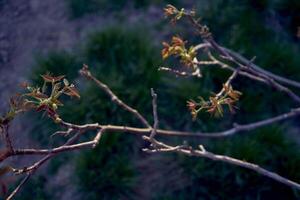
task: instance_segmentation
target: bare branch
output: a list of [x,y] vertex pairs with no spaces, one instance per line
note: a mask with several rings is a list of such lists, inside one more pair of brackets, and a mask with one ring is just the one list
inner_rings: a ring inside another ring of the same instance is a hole
[[203,43],[196,45],[194,48],[194,50],[198,51],[198,50],[202,49],[206,49],[211,46],[210,45],[209,43]]
[[[7,199],[12,199],[21,188],[29,179],[32,174],[41,166],[47,161],[59,153],[60,152],[49,152],[51,153],[47,153],[47,155],[40,160],[29,167],[25,167],[21,169],[15,169],[13,170],[16,175],[20,174],[27,173],[27,175],[15,189],[8,197]],[[79,132],[72,137],[63,145],[59,148],[62,148],[71,144],[76,141],[81,134],[80,130]],[[70,149],[77,149],[74,147]],[[82,146],[84,146],[83,144]]]
[[[109,125],[88,124],[84,125],[71,125],[77,127],[83,133],[88,130],[92,129],[94,130],[99,129],[98,136],[95,137],[93,141],[87,142],[71,145],[66,145],[59,147],[51,149],[15,149],[14,152],[5,157],[6,158],[13,156],[24,155],[40,155],[52,153],[58,153],[82,148],[87,147],[90,145],[97,144],[96,140],[97,141],[101,134],[106,131],[115,132],[119,132],[136,134],[141,135],[147,134],[151,135],[153,128],[140,128],[125,126]],[[218,132],[196,132],[174,131],[170,130],[156,129],[156,134],[164,136],[192,137],[209,138],[221,138],[231,136],[238,133],[252,130],[275,123],[300,115],[300,108],[296,108],[286,113],[274,117],[259,121],[247,124],[239,124],[235,123],[233,128],[224,131]]]
[[[170,130],[156,129],[156,133],[161,135],[170,136],[181,136],[192,137],[215,138],[221,138],[233,135],[237,133],[245,131],[249,131],[281,121],[294,117],[300,114],[300,108],[296,108],[286,113],[270,118],[252,123],[246,124],[234,124],[233,128],[224,131],[218,132],[205,133],[203,132],[194,132],[174,131]],[[92,124],[87,124],[88,126],[73,125],[81,128],[82,126],[81,131],[85,131],[90,129],[84,129],[87,127],[95,129],[102,129],[98,133],[106,131],[117,132],[127,132],[135,134],[151,134],[152,129],[146,128],[139,128],[126,126],[106,125],[96,125],[92,126]],[[89,146],[85,143],[74,145],[66,145],[61,147],[50,149],[15,149],[14,153],[9,156],[23,155],[40,154],[56,153],[76,148],[80,148],[82,144],[82,146]]]
[[[244,131],[248,131],[256,129],[265,126],[284,120],[294,117],[300,114],[300,108],[298,108],[291,110],[292,111],[277,116],[272,118],[270,118],[252,123],[242,125],[236,124],[234,124],[234,127],[230,129],[225,131],[209,133],[197,132],[190,132],[174,131],[158,129],[156,130],[157,134],[159,134],[168,136],[184,136],[193,137],[216,138],[220,138],[236,134],[237,133]],[[141,134],[145,134],[150,133],[151,129],[143,129],[130,127],[118,126],[113,126],[110,125],[106,126],[101,126],[107,130],[118,132],[127,132]]]
[[[21,150],[15,150],[14,155],[26,155],[46,154],[46,156],[39,161],[33,164],[32,166],[23,168],[15,171],[15,173],[19,174],[26,173],[32,173],[48,160],[61,152],[70,151],[87,147],[95,147],[104,131],[123,132],[128,132],[142,134],[152,133],[152,137],[150,142],[154,145],[151,146],[159,146],[162,144],[153,138],[153,133],[161,134],[166,135],[195,136],[195,133],[185,132],[171,131],[156,129],[157,125],[154,125],[154,128],[138,128],[122,126],[102,125],[95,124],[77,125],[70,124],[64,122],[63,124],[77,129],[78,133],[68,140],[63,146],[56,148],[48,150],[25,149]],[[268,171],[256,165],[225,156],[217,155],[211,153],[203,150],[205,148],[201,148],[201,153],[194,150],[185,150],[186,146],[174,147],[166,146],[162,147],[169,147],[166,149],[148,150],[148,152],[157,152],[155,151],[164,152],[169,152],[173,151],[180,152],[186,154],[190,154],[196,156],[206,157],[214,160],[218,160],[233,164],[250,169],[251,169],[280,182],[287,184],[294,187],[298,187],[297,183],[288,180],[274,173]],[[291,112],[280,115],[276,117],[254,123],[245,125],[235,125],[235,127],[226,131],[217,133],[201,133],[196,136],[210,137],[222,137],[232,135],[238,132],[243,131],[247,131],[251,130],[295,116],[300,113],[300,108],[299,108],[291,111]],[[90,129],[101,129],[93,140],[72,145],[77,139],[81,134]],[[154,109],[154,113],[156,124],[158,124],[156,109],[156,100],[153,101]],[[19,190],[21,186],[16,189],[16,191],[20,191]],[[144,136],[143,138],[146,139],[150,137]]]
[[89,147],[95,144],[96,144],[96,139],[95,141],[91,141],[85,142],[80,143],[71,145],[66,145],[51,149],[18,149],[15,151],[15,155],[41,155],[45,154],[47,155],[53,153],[60,153],[62,152],[75,150],[84,148]]
[[98,144],[105,129],[101,129],[97,134],[94,139],[93,142],[94,142],[93,147],[94,149]]
[[181,71],[173,69],[166,67],[159,67],[159,69],[157,70],[161,71],[165,71],[175,74],[177,76],[188,77],[193,76],[200,77],[198,71],[192,73],[184,71]]
[[[300,190],[300,184],[297,183],[288,179],[277,174],[252,163],[244,161],[227,156],[215,154],[206,150],[205,150],[203,146],[200,146],[200,150],[195,150],[190,148],[188,149],[178,146],[173,147],[165,144],[161,142],[156,141],[156,148],[158,148],[151,151],[146,151],[149,152],[174,152],[184,154],[190,156],[202,157],[210,159],[210,160],[219,161],[246,168],[256,172],[262,175],[270,178],[274,180],[296,189]],[[150,141],[150,138],[145,137],[143,138],[149,141]]]
[[[251,63],[250,67],[254,69],[279,82],[292,86],[299,88],[300,88],[300,82],[299,82],[292,80],[286,78],[272,73],[263,69],[257,65],[253,63]],[[229,55],[237,60],[242,63],[245,64],[249,62],[249,60],[237,53],[231,50],[224,47],[220,46],[220,48],[227,52]]]

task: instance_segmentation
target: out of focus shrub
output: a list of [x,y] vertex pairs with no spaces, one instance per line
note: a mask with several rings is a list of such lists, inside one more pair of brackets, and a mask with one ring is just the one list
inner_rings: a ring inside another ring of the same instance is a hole
[[127,0],[66,0],[68,6],[70,11],[71,15],[72,18],[76,18],[84,16],[85,14],[94,13],[99,13],[118,12],[123,9],[127,7],[132,7],[136,9],[139,9],[146,8],[151,5],[162,6],[165,4],[170,3],[176,5],[180,5],[180,0],[131,0],[133,1]]

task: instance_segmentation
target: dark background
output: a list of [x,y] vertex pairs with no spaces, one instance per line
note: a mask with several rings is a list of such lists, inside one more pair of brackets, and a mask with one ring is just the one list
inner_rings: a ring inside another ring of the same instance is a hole
[[[219,43],[240,53],[248,58],[256,57],[256,62],[259,66],[291,79],[300,81],[300,40],[297,36],[297,29],[300,25],[300,1],[296,0],[217,0],[213,1],[155,0],[151,1],[143,0],[0,0],[0,110],[5,113],[9,96],[19,90],[18,85],[23,81],[28,81],[34,85],[40,84],[40,75],[49,71],[55,75],[63,74],[78,86],[82,99],[69,101],[59,112],[64,120],[81,124],[91,122],[132,125],[138,127],[137,121],[110,101],[106,95],[92,84],[88,83],[77,74],[83,63],[89,64],[91,70],[99,79],[108,84],[119,97],[130,105],[136,108],[151,121],[152,119],[150,88],[154,88],[158,94],[158,110],[161,128],[180,130],[218,131],[230,128],[233,122],[247,123],[273,116],[288,111],[297,105],[286,96],[261,84],[242,78],[234,82],[234,87],[243,92],[238,111],[235,115],[226,112],[223,118],[216,119],[204,112],[194,123],[186,107],[186,100],[200,96],[208,96],[211,91],[217,92],[225,79],[231,74],[215,67],[203,71],[203,79],[187,78],[179,78],[156,69],[163,64],[160,54],[161,42],[170,39],[172,35],[178,35],[188,40],[189,44],[197,44],[201,41],[192,28],[183,22],[174,27],[164,18],[162,9],[168,3],[190,9],[195,8]],[[204,159],[187,157],[173,154],[159,154],[151,155],[143,153],[141,149],[147,145],[138,136],[112,133],[104,136],[96,150],[87,150],[63,154],[53,159],[36,174],[21,191],[16,199],[76,199],[157,199],[161,200],[178,199],[299,199],[300,195],[298,191],[250,171],[233,166]],[[299,118],[228,138],[216,140],[185,139],[192,145],[204,144],[208,150],[256,163],[295,181],[300,181]],[[48,138],[57,128],[51,121],[37,113],[28,113],[17,118],[13,126],[13,135],[16,147],[50,147],[60,144],[65,138]],[[32,162],[32,158],[15,158],[10,161],[13,165],[22,166]],[[181,144],[183,138],[160,138],[172,144]],[[18,179],[13,179],[9,185],[12,189]],[[89,133],[83,139],[91,138],[94,133]]]

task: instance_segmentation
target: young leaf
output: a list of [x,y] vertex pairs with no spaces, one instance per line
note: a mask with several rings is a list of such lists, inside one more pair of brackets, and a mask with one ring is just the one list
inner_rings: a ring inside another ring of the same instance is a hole
[[65,76],[64,75],[58,76],[55,77],[48,74],[44,74],[46,75],[41,75],[41,76],[44,80],[46,82],[56,82],[62,80]]
[[74,86],[75,85],[70,85],[72,86],[67,87],[65,92],[64,93],[69,96],[73,97],[73,96],[77,98],[80,98],[79,92],[77,90]]
[[68,80],[64,78],[63,81],[65,86],[69,86],[69,81]]

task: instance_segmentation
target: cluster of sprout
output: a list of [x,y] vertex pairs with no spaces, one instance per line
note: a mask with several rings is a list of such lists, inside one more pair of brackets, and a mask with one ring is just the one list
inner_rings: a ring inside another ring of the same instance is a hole
[[210,97],[209,96],[209,101],[205,101],[202,97],[198,97],[199,101],[199,102],[192,100],[187,101],[187,106],[191,113],[191,114],[194,121],[197,117],[198,113],[203,110],[205,110],[212,115],[216,117],[224,116],[223,115],[223,105],[227,105],[231,113],[234,113],[235,111],[236,106],[234,105],[239,99],[242,93],[236,90],[233,90],[232,86],[230,85],[223,84],[223,94],[221,95],[216,94]]
[[66,95],[72,97],[81,98],[77,90],[74,85],[69,83],[67,79],[64,78],[64,76],[59,76],[55,77],[48,74],[41,75],[44,82],[42,87],[33,87],[26,83],[22,83],[21,86],[26,91],[22,94],[17,94],[10,99],[10,109],[4,117],[0,117],[0,127],[2,127],[10,122],[19,113],[25,112],[29,110],[34,110],[38,112],[44,111],[45,114],[56,122],[58,122],[61,120],[58,115],[57,110],[59,106],[63,106],[63,103],[59,99],[62,95]]
[[[164,12],[166,18],[170,18],[170,20],[172,24],[176,24],[176,22],[184,17],[187,17],[194,20],[195,15],[196,17],[196,12],[193,10],[188,11],[183,8],[179,10],[180,9],[178,9],[172,5],[171,6],[170,4],[165,7]],[[199,23],[198,26],[198,30],[202,37],[205,38],[211,37],[211,34],[208,27],[204,25],[205,26],[201,26]],[[201,20],[199,19],[196,21],[198,22]]]
[[187,42],[188,41],[184,41],[179,37],[174,35],[171,41],[171,44],[164,42],[162,43],[164,47],[162,50],[162,58],[165,59],[171,56],[172,55],[180,57],[180,59],[181,63],[188,67],[194,66],[194,62],[196,61],[196,52],[194,47],[192,45],[191,47],[187,49],[185,45]]
[[[179,10],[174,6],[170,4],[168,4],[164,9],[164,13],[166,17],[172,17],[171,20],[171,21],[174,25],[178,19],[179,21],[185,14],[185,9],[183,8]],[[194,10],[193,13],[194,14],[195,14]]]
[[[203,110],[209,112],[213,116],[218,117],[223,116],[224,111],[223,107],[224,105],[228,106],[229,110],[233,113],[236,107],[234,104],[238,101],[242,93],[238,91],[233,89],[231,84],[228,82],[223,84],[223,88],[218,94],[214,94],[208,98],[210,99],[205,101],[203,97],[198,97],[198,101],[192,100],[187,101],[187,106],[191,113],[193,120],[197,118],[198,113]],[[195,75],[199,78],[203,77],[198,66],[199,62],[197,58],[197,50],[194,46],[186,47],[187,42],[178,36],[173,36],[171,42],[172,43],[162,42],[163,48],[161,52],[163,60],[172,56],[176,57],[180,59],[180,63],[183,64],[184,71],[193,71]],[[189,11],[189,12],[184,9],[179,10],[175,7],[171,5],[167,5],[165,9],[165,17],[170,18],[173,25],[178,20],[184,17],[195,17],[195,11]],[[207,38],[211,36],[209,29],[205,26],[199,26],[200,34],[203,38]]]

